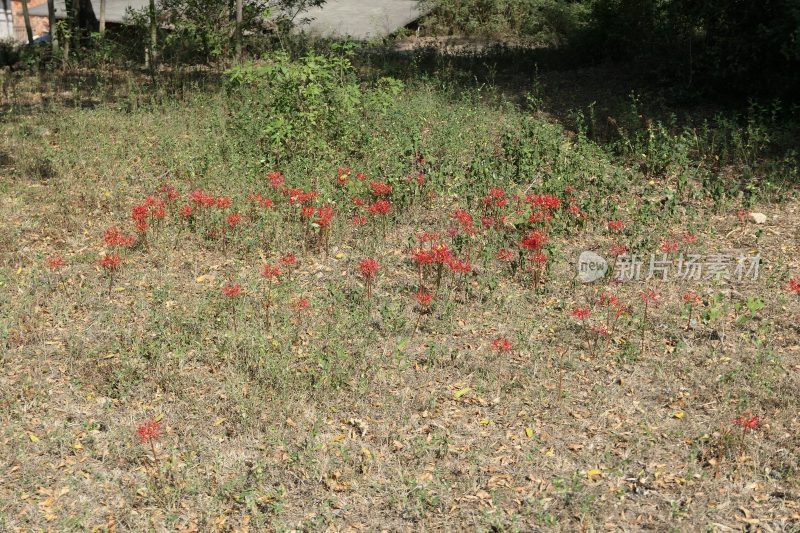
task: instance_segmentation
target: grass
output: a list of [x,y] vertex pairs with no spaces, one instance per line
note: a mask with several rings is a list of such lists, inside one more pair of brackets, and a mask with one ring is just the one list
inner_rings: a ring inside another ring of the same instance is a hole
[[[0,529],[111,530],[447,529],[457,525],[486,530],[645,528],[712,529],[763,527],[788,530],[798,525],[798,298],[786,285],[800,273],[795,156],[766,141],[762,149],[738,122],[727,126],[744,141],[702,151],[708,140],[726,137],[718,127],[696,141],[681,126],[625,131],[611,144],[579,129],[571,132],[545,114],[522,109],[492,91],[448,92],[429,84],[411,84],[389,99],[378,87],[365,87],[354,113],[343,115],[340,137],[311,132],[291,155],[248,143],[244,132],[264,125],[225,92],[204,91],[130,107],[120,97],[92,107],[18,108],[4,115],[0,243],[0,406]],[[681,250],[761,252],[762,270],[758,281],[575,282],[576,258],[585,249],[605,255],[614,242],[646,255],[689,231],[698,239]],[[179,189],[181,205],[197,187],[231,199],[245,221],[225,246],[208,233],[225,222],[219,209],[186,224],[173,211],[123,256],[111,293],[97,261],[104,252],[103,231],[113,225],[132,235],[131,208],[166,183]],[[547,225],[512,219],[516,227],[446,237],[456,208],[466,208],[480,228],[481,200],[493,186],[514,194],[556,194],[563,204]],[[421,317],[415,299],[420,277],[409,255],[421,230],[440,232],[457,257],[472,256],[469,275],[445,274],[429,313]],[[317,251],[314,240],[264,178],[270,170],[281,170],[289,185],[316,189],[335,209],[328,253]],[[521,264],[514,271],[494,258],[502,246],[519,253],[519,242],[533,226],[546,229],[547,270],[537,292]],[[369,198],[355,172],[392,184],[390,222],[351,226],[354,193]],[[609,289],[628,307],[608,340],[596,343],[571,313],[575,307],[591,307],[590,325],[604,322],[596,296]],[[269,329],[265,321],[266,284],[259,272],[289,251],[298,255],[299,265],[272,288]],[[161,423],[156,466],[150,446],[136,440],[136,426],[156,417]],[[357,265],[368,255],[380,263],[369,300]],[[641,349],[642,290],[656,288],[662,298],[647,311],[647,340]],[[269,195],[279,204],[269,215],[251,209],[249,193]],[[763,417],[763,425],[745,435],[731,420],[748,412]],[[690,288],[702,297],[691,329],[682,297]],[[765,225],[736,217],[739,208],[765,212]],[[416,196],[405,176],[424,171],[426,187]],[[348,189],[337,185],[337,167],[352,167]],[[233,304],[220,289],[239,283],[244,292]],[[745,159],[759,186],[740,182]],[[66,266],[52,273],[45,260],[61,255]],[[510,352],[491,350],[497,338],[510,339]],[[312,302],[301,315],[292,305],[301,296]],[[625,220],[621,234],[609,232],[607,221]],[[566,212],[572,194],[582,216]],[[726,165],[707,164],[724,152]]]

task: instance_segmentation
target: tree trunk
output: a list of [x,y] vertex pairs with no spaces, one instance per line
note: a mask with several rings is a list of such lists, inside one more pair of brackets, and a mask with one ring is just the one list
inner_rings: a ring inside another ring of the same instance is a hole
[[237,63],[241,62],[242,48],[242,22],[243,0],[236,0],[236,14],[235,43],[235,58]]
[[28,42],[31,46],[33,43],[33,34],[31,25],[30,20],[28,8],[28,4],[27,0],[21,0],[22,9],[26,32],[27,34]]
[[149,0],[150,34],[150,68],[154,69],[157,55],[156,51],[157,41],[157,26],[156,15],[155,0]]
[[102,37],[105,33],[105,22],[106,0],[100,0],[99,15],[99,32]]
[[58,54],[59,50],[59,46],[58,42],[56,22],[54,0],[47,0],[48,10],[49,28],[51,44],[52,53],[54,56]]

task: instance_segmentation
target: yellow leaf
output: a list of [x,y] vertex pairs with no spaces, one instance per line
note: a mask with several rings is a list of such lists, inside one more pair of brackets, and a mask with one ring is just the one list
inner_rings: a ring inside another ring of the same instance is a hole
[[339,442],[343,441],[346,437],[344,434],[340,434],[333,437],[332,441],[335,442]]
[[528,438],[532,438],[534,433],[532,428],[530,427],[526,427],[525,429],[525,433]]
[[205,275],[201,275],[196,278],[196,282],[199,283],[200,283],[204,282],[207,278],[207,276]]
[[29,438],[31,441],[32,442],[37,443],[35,442],[40,442],[40,438],[35,435],[36,434],[30,433],[29,434]]
[[337,259],[343,259],[345,256],[345,254],[341,252],[340,252],[335,255],[336,260]]
[[454,394],[454,399],[458,399],[468,393],[471,389],[470,387],[466,387],[456,391]]
[[221,417],[217,417],[214,422],[214,426],[219,426],[227,419],[222,417]]
[[157,422],[159,422],[164,418],[164,414],[163,413],[159,413],[155,418],[156,423]]
[[552,448],[546,449],[542,448],[542,452],[545,456],[549,457],[553,457],[555,455],[554,448],[550,447]]
[[488,425],[492,422],[488,419],[482,419],[481,421],[480,419],[480,424],[484,425]]
[[78,441],[76,441],[73,446],[74,449],[78,450],[83,449],[83,448],[82,444]]
[[685,417],[685,413],[682,411],[678,411],[673,414],[673,417],[678,419],[682,419]]
[[601,470],[597,469],[592,469],[588,471],[587,472],[587,478],[591,480],[596,477],[601,476],[602,474]]

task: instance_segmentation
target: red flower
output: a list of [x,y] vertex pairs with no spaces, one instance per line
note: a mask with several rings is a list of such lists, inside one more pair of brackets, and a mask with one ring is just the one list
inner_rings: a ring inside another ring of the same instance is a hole
[[664,240],[660,246],[660,250],[665,253],[668,253],[677,251],[679,247],[679,243],[676,241],[668,241]]
[[604,292],[598,297],[598,301],[599,305],[606,306],[618,306],[619,302],[618,298],[614,295],[608,292]]
[[232,299],[237,297],[241,295],[242,290],[241,286],[237,283],[238,284],[233,284],[227,285],[222,288],[222,293],[227,297]]
[[280,263],[285,267],[294,267],[297,263],[297,258],[293,253],[288,253],[280,258]]
[[316,218],[315,222],[320,228],[324,228],[329,226],[331,222],[334,215],[334,210],[330,207],[322,207],[317,209],[316,214]]
[[364,181],[368,178],[367,177],[363,172],[360,172],[356,174],[356,179],[360,181]]
[[271,186],[277,188],[284,184],[284,177],[282,173],[278,172],[271,172],[267,174],[267,178]]
[[640,299],[647,304],[656,304],[659,300],[661,296],[658,292],[652,289],[648,289],[640,293]]
[[687,244],[689,244],[693,243],[697,241],[697,236],[693,234],[689,233],[684,233],[682,236],[682,241]]
[[301,216],[304,218],[309,219],[314,216],[316,209],[312,206],[306,206],[301,208]]
[[368,207],[368,213],[374,216],[383,215],[388,215],[391,211],[391,204],[388,200],[382,199],[376,201]]
[[494,218],[489,216],[485,216],[481,218],[481,223],[484,228],[490,228],[494,226],[495,226],[496,222]]
[[499,353],[506,353],[512,351],[513,347],[511,341],[507,338],[497,338],[492,341],[491,346],[492,350]]
[[48,258],[46,262],[49,269],[53,271],[57,270],[61,268],[65,265],[65,260],[60,256],[56,255]]
[[460,260],[456,258],[451,258],[447,263],[448,266],[453,272],[466,274],[472,272],[471,264],[469,260]]
[[179,216],[185,219],[189,218],[193,215],[193,211],[191,205],[187,203],[187,204],[183,205],[179,210]]
[[386,196],[392,193],[392,186],[384,182],[378,181],[371,181],[369,184],[372,193],[376,196]]
[[588,307],[576,307],[571,311],[571,316],[579,320],[584,321],[589,318],[591,312]]
[[227,197],[219,197],[216,201],[216,206],[221,209],[226,209],[232,206],[232,202],[231,198]]
[[413,259],[417,264],[422,265],[430,264],[434,262],[434,253],[426,250],[422,248],[416,248],[412,250],[411,255]]
[[161,434],[161,426],[159,421],[154,420],[150,420],[139,426],[136,431],[136,435],[139,441],[143,443],[147,443],[159,438]]
[[112,272],[116,270],[120,267],[121,263],[121,257],[117,254],[108,254],[103,257],[100,261],[100,266],[106,270]]
[[242,219],[241,215],[237,213],[233,213],[228,216],[226,220],[228,225],[232,228],[234,228],[240,223]]
[[682,298],[684,303],[694,305],[701,303],[701,298],[694,291],[690,291],[685,293]]
[[531,251],[539,251],[547,243],[548,239],[546,235],[542,231],[534,230],[529,233],[520,243],[521,247]]
[[627,253],[627,249],[626,246],[619,244],[613,244],[610,248],[610,254],[613,256],[625,255]]
[[514,253],[509,249],[502,248],[498,251],[496,257],[499,261],[508,262],[513,261],[514,257]]
[[609,230],[616,231],[618,232],[624,230],[625,226],[624,222],[621,220],[609,220],[608,225]]
[[740,416],[733,419],[732,422],[736,425],[742,427],[745,434],[750,430],[754,430],[758,428],[762,425],[762,419],[757,416],[752,416],[748,413],[744,416]]
[[422,231],[417,234],[417,240],[421,243],[426,243],[439,241],[440,237],[439,233],[433,232]]
[[279,267],[274,265],[266,264],[263,266],[262,275],[264,277],[270,281],[279,277],[282,273]]
[[745,222],[745,218],[749,216],[750,215],[750,211],[745,209],[739,209],[737,212],[737,216],[739,220],[740,224]]
[[367,217],[363,216],[356,215],[351,218],[351,222],[353,226],[357,226],[356,227],[365,225],[367,222]]
[[794,292],[800,294],[800,279],[796,278],[792,278],[791,280],[790,278],[788,285],[788,289],[790,292]]
[[353,204],[357,207],[362,207],[366,205],[366,203],[364,199],[359,197],[353,197],[352,200]]
[[374,259],[370,258],[366,258],[361,260],[359,264],[359,270],[361,274],[365,279],[369,280],[373,278],[379,268],[379,264]]
[[533,257],[532,259],[534,263],[541,266],[542,265],[546,264],[547,260],[547,255],[541,252],[537,252]]
[[131,217],[134,222],[138,224],[145,223],[149,215],[149,206],[146,204],[141,204],[133,207],[131,211]]
[[132,246],[135,241],[134,237],[125,235],[115,227],[110,227],[104,231],[104,241],[107,247],[127,247]]
[[202,190],[203,189],[198,189],[189,193],[189,198],[192,203],[199,207],[203,207],[207,208],[212,206],[216,204],[216,199],[211,195]]
[[296,299],[293,304],[293,308],[299,312],[307,310],[311,307],[311,303],[309,299],[304,297],[299,297],[301,298]]
[[415,295],[415,297],[420,307],[425,308],[429,307],[433,299],[433,295],[430,293],[420,289]]

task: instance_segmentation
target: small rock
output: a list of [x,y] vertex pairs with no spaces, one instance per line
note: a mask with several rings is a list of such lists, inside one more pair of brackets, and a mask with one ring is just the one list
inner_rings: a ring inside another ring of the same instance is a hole
[[767,217],[765,214],[758,212],[754,212],[750,213],[750,215],[751,219],[757,224],[763,224],[767,221]]

